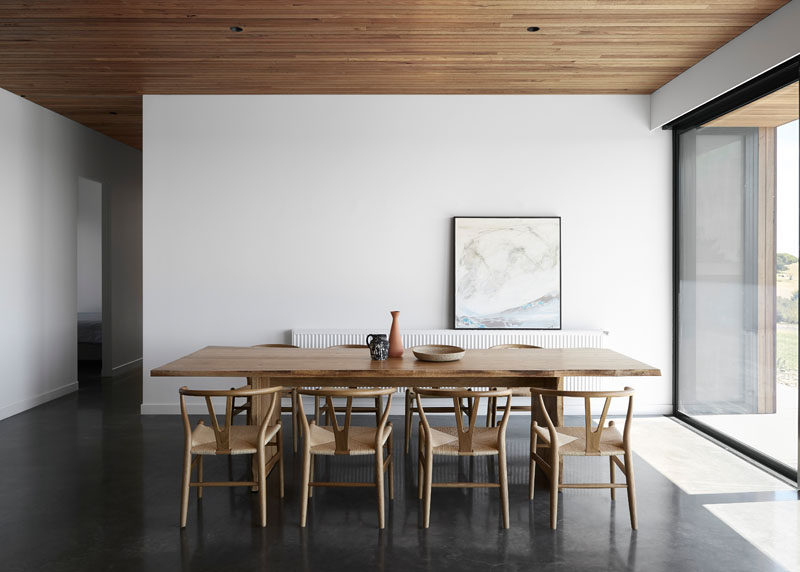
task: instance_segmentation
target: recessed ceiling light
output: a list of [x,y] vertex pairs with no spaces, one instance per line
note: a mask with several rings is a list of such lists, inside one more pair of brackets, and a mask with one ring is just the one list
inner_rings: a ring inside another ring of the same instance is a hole
[[238,33],[238,32],[242,32],[244,29],[243,27],[239,26],[230,26],[230,31]]
[[527,28],[528,33],[529,32],[536,32],[540,30],[540,27],[536,26],[531,26]]

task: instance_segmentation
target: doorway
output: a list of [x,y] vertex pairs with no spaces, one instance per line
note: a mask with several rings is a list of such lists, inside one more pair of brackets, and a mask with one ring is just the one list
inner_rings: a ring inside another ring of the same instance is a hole
[[79,384],[84,384],[99,379],[103,368],[104,346],[108,333],[104,328],[103,264],[104,244],[103,190],[101,183],[79,176],[78,182],[77,217],[77,339],[78,372]]

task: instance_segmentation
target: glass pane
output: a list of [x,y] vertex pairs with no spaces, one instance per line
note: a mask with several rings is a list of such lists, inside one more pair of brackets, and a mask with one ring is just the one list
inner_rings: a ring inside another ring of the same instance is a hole
[[755,202],[753,179],[753,146],[757,136],[756,129],[702,128],[681,135],[681,215],[684,240],[680,258],[680,304],[681,318],[679,392],[681,409],[689,414],[743,412],[753,410],[756,393],[754,373],[757,365],[755,337],[758,333],[757,304],[752,276],[756,267],[756,250],[752,245],[757,217],[745,216]]

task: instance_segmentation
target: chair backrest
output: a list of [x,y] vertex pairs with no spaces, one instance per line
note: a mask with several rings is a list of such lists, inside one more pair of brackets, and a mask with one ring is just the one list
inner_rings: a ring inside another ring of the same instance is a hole
[[[227,454],[231,452],[230,441],[234,399],[244,397],[255,397],[267,395],[272,395],[268,409],[259,430],[261,437],[265,434],[270,421],[274,413],[276,405],[279,401],[279,393],[284,388],[280,386],[258,389],[251,388],[246,386],[242,388],[226,390],[192,390],[184,386],[179,389],[181,413],[183,419],[186,444],[191,447],[191,428],[185,401],[186,396],[203,397],[205,400],[216,442],[216,454]],[[226,397],[224,424],[221,428],[212,402],[213,397]],[[204,423],[201,419],[200,424]]]
[[[376,437],[378,443],[382,443],[382,437],[388,420],[393,394],[397,392],[395,388],[326,388],[322,389],[299,389],[298,394],[324,398],[327,411],[327,417],[331,422],[331,427],[334,433],[336,454],[346,455],[350,453],[350,433],[353,399],[356,398],[388,396],[387,402],[380,416],[380,420],[377,426]],[[301,399],[297,399],[299,416],[304,437],[304,442],[309,444],[310,425],[316,425],[316,420],[309,422],[305,414]],[[344,411],[343,423],[340,424],[336,414],[336,408],[334,404],[334,399],[345,399],[346,403]]]
[[487,349],[542,349],[542,347],[540,346],[524,344],[518,344],[512,343],[510,344],[500,344],[492,346]]
[[366,349],[369,347],[364,344],[342,344],[330,346],[325,349]]
[[[473,452],[473,438],[480,401],[482,397],[490,398],[507,397],[498,434],[502,440],[505,434],[510,412],[512,391],[508,389],[443,389],[419,388],[415,387],[413,390],[416,395],[417,407],[422,427],[426,434],[430,435],[431,428],[424,410],[422,397],[441,398],[453,398],[453,411],[456,418],[456,424],[459,447],[459,452],[464,453]],[[461,399],[468,399],[469,407],[463,408]],[[465,427],[464,416],[464,409],[469,412]]]
[[[612,398],[628,397],[628,403],[623,438],[623,442],[626,446],[629,442],[632,414],[634,388],[627,387],[620,391],[573,391],[532,388],[532,392],[538,399],[538,405],[541,413],[547,424],[551,437],[551,442],[556,439],[556,429],[544,404],[543,397],[562,397],[583,398],[585,414],[585,451],[587,455],[599,454],[602,433],[605,428],[605,422]],[[593,427],[591,407],[591,400],[596,398],[605,399],[597,427]],[[609,422],[609,427],[614,427],[613,420]]]

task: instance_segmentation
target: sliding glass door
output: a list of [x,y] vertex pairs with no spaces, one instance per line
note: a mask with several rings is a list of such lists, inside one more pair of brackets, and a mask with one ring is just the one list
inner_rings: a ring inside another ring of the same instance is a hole
[[676,414],[796,480],[798,463],[798,237],[800,233],[800,188],[798,184],[798,82],[793,81],[737,105],[727,113],[702,116],[676,128],[676,362]]

